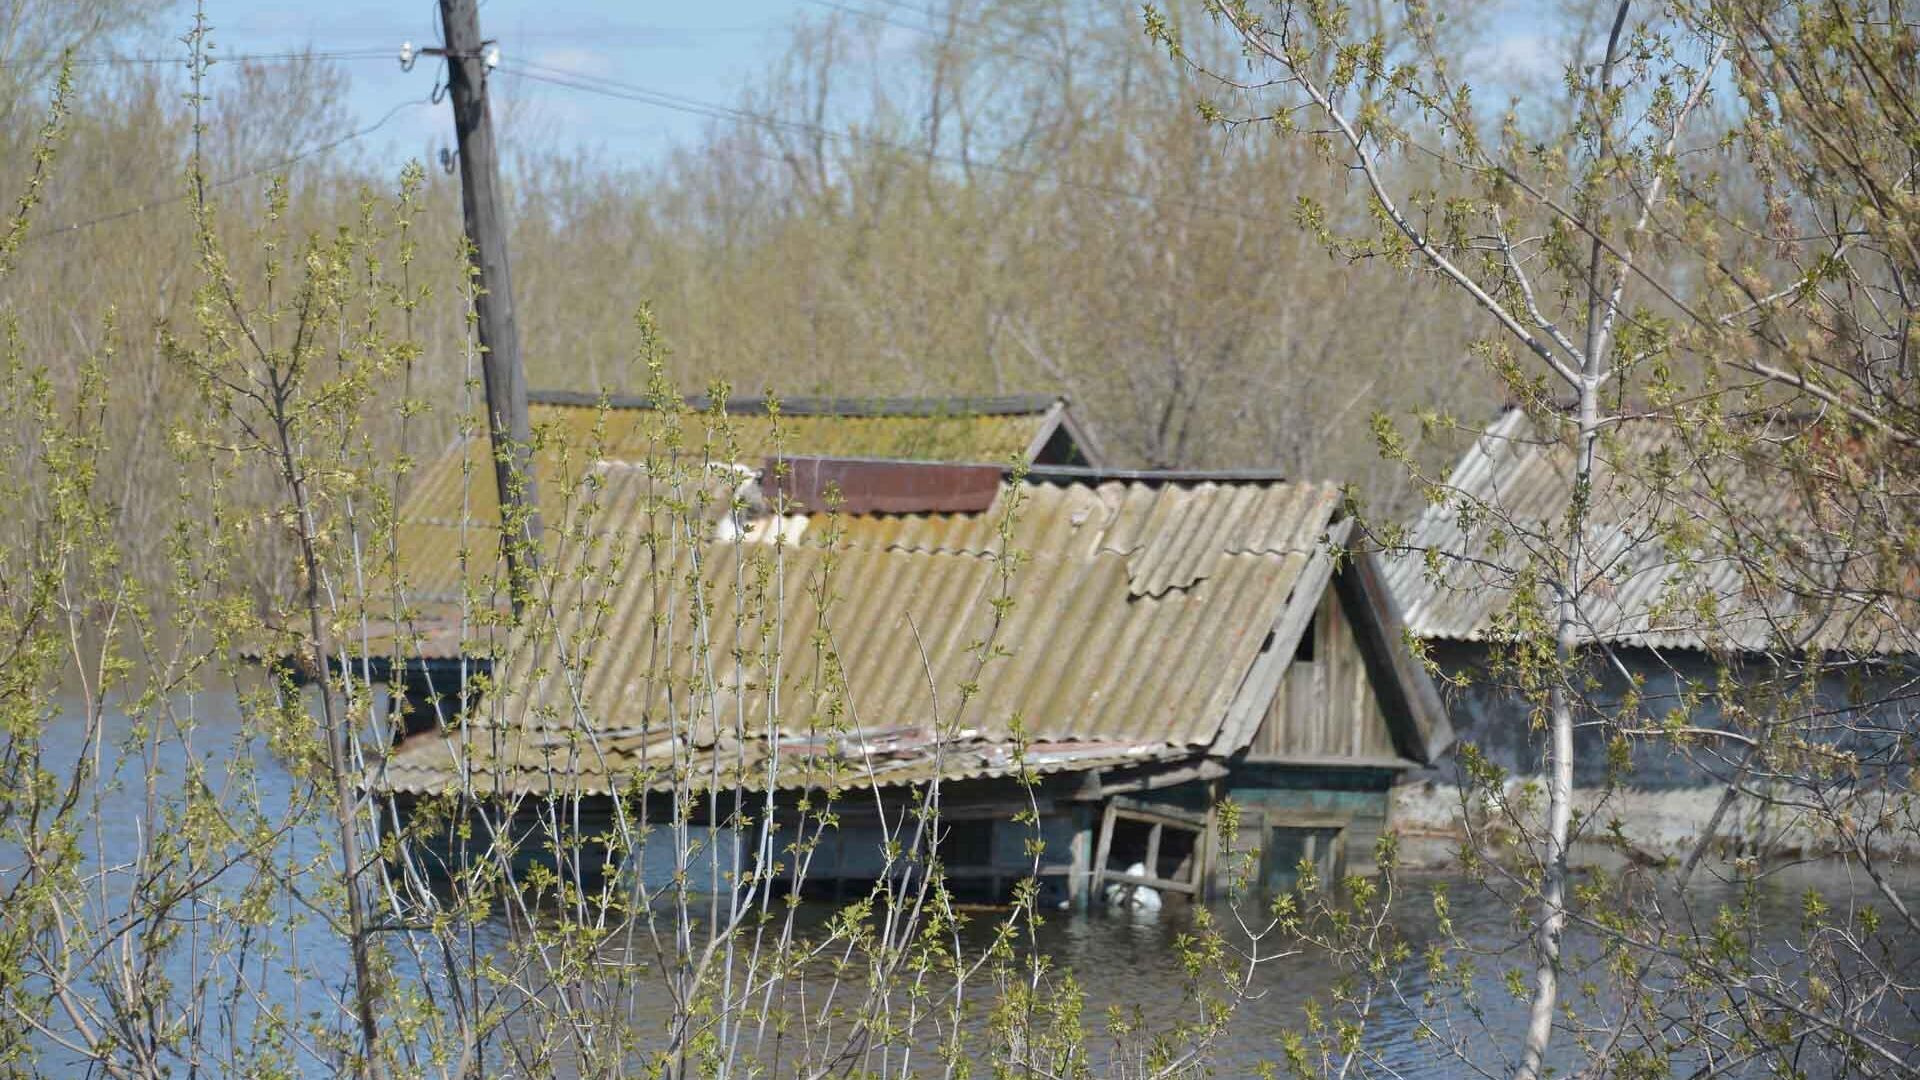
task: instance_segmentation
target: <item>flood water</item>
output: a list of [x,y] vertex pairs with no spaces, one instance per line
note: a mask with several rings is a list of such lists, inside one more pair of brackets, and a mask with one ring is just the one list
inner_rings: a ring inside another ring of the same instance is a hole
[[[1472,882],[1457,877],[1406,875],[1399,878],[1394,931],[1409,946],[1407,955],[1390,968],[1394,984],[1372,1003],[1358,1075],[1461,1077],[1507,1072],[1523,1020],[1524,1004],[1504,984],[1509,967],[1531,972],[1530,953],[1509,907]],[[1195,928],[1194,912],[1171,906],[1161,911],[1046,912],[1036,944],[1058,970],[1071,972],[1084,992],[1092,1045],[1101,1048],[1107,1009],[1138,1010],[1151,1027],[1191,1017],[1177,939]],[[1252,992],[1208,1055],[1216,1075],[1250,1075],[1258,1063],[1281,1061],[1283,1034],[1305,1030],[1310,1002],[1324,1006],[1350,968],[1318,950],[1306,948],[1261,967]],[[286,804],[298,785],[282,761],[242,737],[231,701],[214,695],[193,703],[198,725],[191,751],[168,739],[157,742],[158,793],[176,792],[188,757],[204,762],[216,791],[232,762],[244,758],[252,769],[246,781],[270,808]],[[1886,907],[1870,886],[1835,863],[1812,863],[1768,876],[1750,897],[1761,913],[1762,932],[1750,943],[1755,952],[1797,970],[1791,942],[1798,940],[1808,891],[1817,889],[1838,912],[1866,906]],[[343,985],[349,968],[343,943],[288,903],[286,923],[270,933],[273,945],[296,954],[311,980],[260,979],[262,998],[221,1018],[230,1039],[245,1041],[256,1008],[277,1007],[299,1014],[322,1006],[314,988]],[[111,750],[104,755],[110,775],[100,794],[98,850],[87,840],[89,866],[119,867],[134,860],[153,824],[145,817],[147,762],[139,756],[114,765]],[[1439,934],[1432,898],[1437,890],[1447,894],[1456,937],[1479,952],[1472,995],[1428,977],[1424,951]],[[1910,986],[1920,977],[1920,940],[1896,936],[1875,962]],[[1896,995],[1875,1005],[1875,1016],[1909,1039],[1920,1036],[1920,1003]],[[1597,982],[1593,998],[1582,998],[1579,972],[1568,977],[1569,993],[1584,1018],[1617,1016],[1622,1005],[1610,983]],[[1695,889],[1694,911],[1708,921],[1719,906],[1740,904],[1741,893],[1704,872]],[[286,835],[278,851],[289,862],[319,857],[330,840],[323,829],[309,828]],[[165,975],[183,986],[210,961],[183,944],[168,956]],[[85,1068],[74,1053],[42,1037],[40,1072],[58,1076]],[[54,725],[47,737],[49,763],[81,753],[78,725]],[[1575,931],[1566,948],[1578,971],[1597,956],[1595,940]],[[1567,1035],[1556,1032],[1554,1064],[1565,1071],[1586,1061]],[[982,910],[965,936],[973,949],[983,947],[997,916]],[[0,843],[0,883],[17,879],[18,850]],[[213,883],[214,892],[236,897],[249,879],[237,871]],[[1911,875],[1897,882],[1911,906],[1920,894]],[[1763,1075],[1767,1066],[1758,1060],[1727,1075]],[[108,739],[125,739],[128,723],[116,717]],[[1670,1064],[1674,1076],[1691,1071],[1684,1055]],[[635,1001],[634,1015],[649,1016],[652,1002]],[[225,1071],[213,1062],[200,1071],[215,1076]],[[305,1072],[321,1073],[316,1060],[305,1060]],[[1421,1037],[1424,1025],[1432,1025],[1439,1037]],[[1250,920],[1260,913],[1256,903],[1244,909]],[[480,938],[505,934],[495,925]],[[1830,1072],[1814,1063],[1811,1075]]]

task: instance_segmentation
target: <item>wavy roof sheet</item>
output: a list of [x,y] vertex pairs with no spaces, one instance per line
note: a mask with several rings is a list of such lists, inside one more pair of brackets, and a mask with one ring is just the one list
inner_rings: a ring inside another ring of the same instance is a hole
[[[780,400],[777,421],[764,398],[730,398],[718,411],[704,398],[688,399],[685,413],[664,413],[642,398],[610,398],[604,407],[596,394],[537,390],[530,395],[531,418],[546,440],[534,458],[542,515],[549,524],[567,519],[580,495],[584,476],[609,461],[662,462],[675,457],[686,471],[761,460],[780,452],[916,460],[1007,462],[1017,456],[1030,461],[1063,429],[1083,454],[1096,452],[1063,399],[1049,394],[966,398],[796,398]],[[478,609],[505,602],[498,530],[499,514],[490,449],[484,431],[453,443],[424,465],[397,516],[396,541],[414,628],[432,626],[430,633],[395,632],[385,618],[391,606],[385,582],[368,591],[381,622],[376,651],[388,649],[397,636],[405,653],[435,659],[491,651],[481,643],[460,640],[458,611],[467,589],[474,590]],[[615,509],[601,516],[617,524],[622,512]]]
[[[1274,482],[1159,484],[1114,481],[1096,484],[1036,485],[1033,490],[1047,492],[1018,514],[1010,536],[1015,550],[1031,552],[1042,558],[1111,555],[1123,558],[1131,596],[1159,597],[1174,589],[1185,589],[1215,573],[1224,557],[1235,555],[1273,555],[1309,551],[1324,530],[1339,497],[1332,485]],[[1002,550],[1001,515],[915,515],[898,519],[870,518],[851,523],[846,533],[851,544],[880,544],[900,550],[939,553],[989,554]]]
[[[1753,448],[1682,452],[1676,430],[1660,422],[1630,421],[1612,428],[1598,453],[1586,531],[1592,569],[1579,600],[1585,639],[1653,648],[1843,650],[1867,654],[1909,654],[1915,647],[1900,618],[1875,601],[1830,603],[1834,583],[1868,571],[1865,552],[1827,532],[1778,463],[1755,459]],[[1451,473],[1448,499],[1427,509],[1413,527],[1406,551],[1385,558],[1387,581],[1408,627],[1421,637],[1473,641],[1498,640],[1514,623],[1515,569],[1548,564],[1561,554],[1573,500],[1574,456],[1571,441],[1541,430],[1516,409],[1489,426]]]
[[[604,412],[592,395],[550,391],[531,394],[529,410],[534,427],[549,437],[535,464],[543,515],[558,515],[570,479],[578,477],[585,462],[596,459],[645,460],[676,452],[692,460],[759,462],[780,453],[915,460],[1006,462],[1017,456],[1030,461],[1049,434],[1068,421],[1064,399],[1035,395],[975,399],[957,398],[798,399],[781,403],[777,420],[762,399],[730,399],[721,417],[712,414],[703,400],[690,401],[686,413],[664,413],[638,398],[612,398]],[[409,522],[452,526],[464,521],[498,524],[491,449],[483,432],[456,442],[422,470],[400,516]]]
[[[631,503],[624,519],[597,518],[590,541],[566,553],[550,608],[521,630],[497,674],[510,694],[452,738],[426,736],[395,753],[380,783],[394,790],[436,791],[470,776],[483,789],[597,791],[656,780],[658,767],[817,784],[824,769],[868,769],[884,782],[1004,775],[1022,766],[1012,747],[1030,740],[1025,765],[1039,772],[1190,757],[1206,751],[1335,512],[1338,491],[1329,485],[1281,483],[1059,483],[1031,480],[1005,486],[987,513],[848,517],[829,546],[822,518],[793,546],[692,540],[658,504]],[[1006,537],[1021,558],[1003,559]]]

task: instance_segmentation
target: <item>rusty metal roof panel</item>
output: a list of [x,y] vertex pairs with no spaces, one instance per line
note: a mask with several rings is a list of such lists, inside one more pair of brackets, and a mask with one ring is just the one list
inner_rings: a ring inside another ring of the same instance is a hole
[[[1031,451],[1062,420],[1065,402],[1051,395],[1019,395],[989,398],[796,399],[782,402],[779,418],[768,415],[765,399],[729,399],[723,421],[699,411],[675,414],[658,411],[643,399],[615,398],[602,410],[595,395],[534,391],[530,411],[542,445],[534,459],[542,514],[547,523],[565,520],[596,467],[611,461],[656,465],[663,475],[670,460],[683,471],[760,461],[777,453],[952,461],[1004,462]],[[441,616],[459,593],[463,522],[469,583],[483,586],[502,572],[497,549],[499,517],[492,460],[484,430],[458,439],[422,466],[397,516],[400,564],[407,575],[409,595]],[[707,403],[695,399],[688,406],[697,410]]]
[[819,457],[810,455],[769,459],[759,473],[769,498],[794,511],[810,513],[840,512],[851,515],[887,513],[977,513],[986,510],[996,497],[1006,470],[1001,464],[938,462],[905,462],[889,459]]
[[[1791,483],[1783,482],[1777,467],[1737,454],[1677,454],[1673,429],[1647,420],[1615,425],[1599,452],[1585,532],[1592,571],[1580,599],[1582,634],[1588,640],[1654,648],[1811,649],[1896,654],[1912,651],[1912,641],[1880,613],[1809,607],[1802,598],[1828,591],[1818,582],[1793,583],[1756,572],[1772,555],[1795,551],[1791,560],[1822,574],[1824,553],[1837,551]],[[1421,637],[1474,641],[1495,640],[1513,623],[1511,570],[1530,561],[1557,558],[1563,547],[1573,495],[1574,455],[1566,440],[1543,436],[1521,411],[1506,413],[1483,433],[1449,477],[1447,499],[1426,509],[1412,529],[1407,551],[1385,558],[1386,578],[1409,627]],[[1832,556],[1834,581],[1848,572],[1844,552]],[[1737,521],[1745,536],[1729,534],[1728,523]],[[1684,464],[1688,474],[1669,475]]]
[[[1005,486],[985,514],[865,515],[844,520],[844,535],[829,549],[818,521],[796,545],[672,540],[632,550],[618,575],[605,545],[563,559],[549,617],[536,617],[515,639],[496,676],[511,692],[498,703],[499,730],[477,717],[462,740],[507,739],[539,748],[544,763],[553,744],[653,746],[652,733],[692,731],[686,754],[708,753],[733,744],[771,745],[814,737],[830,722],[855,732],[903,731],[980,743],[1003,757],[1017,727],[1025,739],[1064,746],[1125,744],[1129,758],[1160,761],[1204,752],[1335,509],[1332,489],[1307,485],[1210,483],[1185,487],[1025,483]],[[386,783],[446,769],[447,747],[399,753]],[[997,533],[1015,496],[1020,506],[1009,526],[1022,557],[1006,576]],[[631,519],[611,531],[668,533]],[[963,775],[993,775],[994,765],[981,757]],[[769,701],[778,699],[779,731],[768,731]],[[996,628],[1002,593],[1015,601]],[[504,783],[532,788],[534,771]],[[709,613],[703,628],[690,615],[696,607]],[[1168,585],[1153,592],[1135,586],[1142,580]]]
[[[544,513],[554,513],[569,478],[579,478],[584,461],[607,459],[638,461],[664,458],[675,453],[688,461],[754,462],[782,453],[908,460],[1006,462],[1026,452],[1044,425],[1055,422],[1047,407],[1016,412],[997,399],[971,403],[993,411],[944,411],[968,405],[968,400],[890,400],[886,409],[842,413],[784,411],[776,418],[764,412],[728,413],[722,420],[701,412],[673,414],[642,408],[612,406],[604,410],[566,394],[564,403],[533,403],[529,412],[543,442],[535,463]],[[464,520],[498,522],[492,457],[483,431],[456,441],[423,468],[401,514],[407,520],[452,524]]]

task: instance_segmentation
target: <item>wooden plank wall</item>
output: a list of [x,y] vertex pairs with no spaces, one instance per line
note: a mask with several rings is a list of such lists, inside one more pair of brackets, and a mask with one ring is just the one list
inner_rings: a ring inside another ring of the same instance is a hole
[[[1347,872],[1365,875],[1375,873],[1375,844],[1390,824],[1392,809],[1391,780],[1374,777],[1372,783],[1340,787],[1321,786],[1326,774],[1317,771],[1293,770],[1290,785],[1277,775],[1262,775],[1280,766],[1250,766],[1246,775],[1236,775],[1226,793],[1241,809],[1241,829],[1230,852],[1216,858],[1214,869],[1219,874],[1225,858],[1236,858],[1257,847],[1267,851],[1279,842],[1274,830],[1337,830]],[[1267,887],[1289,887],[1282,883],[1269,881]],[[1352,780],[1355,774],[1343,774],[1343,779]]]
[[1249,749],[1255,760],[1344,759],[1378,760],[1397,756],[1379,700],[1368,678],[1365,662],[1334,588],[1323,592],[1312,629],[1315,639],[1312,661],[1293,660]]

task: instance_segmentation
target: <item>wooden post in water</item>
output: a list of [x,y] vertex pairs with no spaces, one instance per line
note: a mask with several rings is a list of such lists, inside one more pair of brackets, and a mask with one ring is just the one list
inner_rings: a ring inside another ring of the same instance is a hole
[[489,431],[502,525],[502,542],[516,620],[532,592],[541,550],[542,525],[532,464],[532,435],[513,302],[508,255],[498,196],[498,169],[486,89],[486,43],[481,37],[475,0],[440,0],[450,99],[455,120],[465,228],[480,289],[476,302],[477,328],[481,346]]

